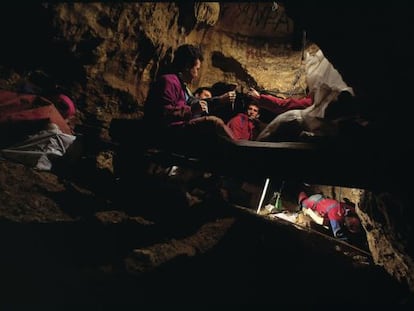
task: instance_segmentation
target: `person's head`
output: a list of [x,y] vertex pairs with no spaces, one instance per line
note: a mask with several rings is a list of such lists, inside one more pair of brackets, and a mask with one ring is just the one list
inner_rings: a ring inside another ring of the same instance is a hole
[[345,199],[346,203],[342,202],[340,203],[342,208],[345,212],[344,224],[347,230],[351,233],[355,234],[361,232],[362,226],[359,218],[357,214],[356,213],[354,206],[348,199]]
[[212,95],[211,91],[209,87],[200,87],[194,92],[194,96],[201,99],[211,98],[212,96]]
[[361,232],[361,227],[362,229],[361,223],[358,217],[357,216],[352,214],[353,215],[345,216],[344,222],[345,226],[350,233],[354,233],[355,234]]
[[260,116],[260,110],[257,104],[253,103],[250,103],[247,108],[247,112],[246,112],[249,118],[249,119],[254,120],[259,118]]
[[194,79],[198,77],[198,73],[201,67],[201,63],[203,60],[203,56],[201,50],[197,47],[193,45],[189,44],[185,44],[180,46],[179,46],[175,52],[174,57],[172,64],[175,70],[180,76],[182,80],[186,83],[191,83]]

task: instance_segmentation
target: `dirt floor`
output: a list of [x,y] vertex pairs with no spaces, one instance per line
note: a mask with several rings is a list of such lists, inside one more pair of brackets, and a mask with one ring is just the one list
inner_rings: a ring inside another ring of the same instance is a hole
[[2,304],[7,306],[34,305],[68,305],[89,303],[102,308],[110,305],[175,304],[195,303],[205,305],[226,303],[235,305],[248,303],[281,305],[292,304],[350,303],[403,305],[410,301],[406,289],[372,263],[369,255],[311,230],[256,214],[254,210],[229,204],[213,191],[215,183],[210,180],[203,186],[198,184],[200,200],[179,195],[182,184],[157,176],[147,178],[145,185],[129,179],[128,185],[86,165],[60,175],[56,172],[40,172],[12,162],[0,160],[0,237],[1,255],[0,267]]

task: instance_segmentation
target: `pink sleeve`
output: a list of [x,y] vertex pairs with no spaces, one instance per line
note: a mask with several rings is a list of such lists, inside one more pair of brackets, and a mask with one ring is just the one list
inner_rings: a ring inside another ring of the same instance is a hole
[[174,80],[163,77],[160,80],[160,104],[162,105],[164,112],[164,116],[169,123],[173,123],[179,121],[186,120],[190,118],[192,114],[191,111],[191,107],[186,104],[184,92],[180,84]]

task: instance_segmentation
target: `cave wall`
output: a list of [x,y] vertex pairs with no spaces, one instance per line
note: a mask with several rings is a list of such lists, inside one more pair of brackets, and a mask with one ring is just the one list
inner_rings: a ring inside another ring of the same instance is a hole
[[[413,245],[412,225],[413,213],[410,202],[412,161],[410,160],[412,147],[410,115],[407,110],[407,92],[412,86],[412,65],[407,62],[412,53],[407,44],[413,36],[413,12],[405,1],[396,1],[387,5],[377,5],[352,1],[327,3],[322,1],[304,2],[293,0],[287,2],[287,12],[300,28],[307,29],[309,35],[321,48],[326,56],[340,72],[347,83],[353,87],[361,106],[375,123],[372,134],[366,143],[378,150],[374,156],[378,164],[374,172],[365,172],[375,178],[388,179],[391,186],[386,189],[371,189],[362,192],[358,203],[358,213],[363,222],[370,248],[376,263],[384,267],[391,275],[404,282],[413,290],[414,286]],[[341,165],[333,162],[334,167],[341,173]]]
[[[396,2],[386,6],[362,6],[354,0],[339,4],[289,0],[280,4],[277,10],[273,10],[273,2],[257,3],[128,2],[124,3],[94,3],[70,2],[47,4],[26,4],[24,11],[18,4],[2,7],[1,30],[6,45],[1,52],[1,77],[11,84],[31,70],[41,69],[53,75],[77,103],[79,130],[94,129],[94,139],[109,139],[107,131],[112,118],[140,118],[149,84],[159,71],[171,60],[174,49],[182,43],[200,44],[205,54],[200,79],[192,88],[221,81],[236,83],[243,87],[254,86],[259,88],[289,91],[300,67],[301,53],[300,48],[301,30],[307,29],[308,39],[318,44],[328,58],[343,75],[345,81],[354,88],[361,104],[370,116],[379,121],[372,144],[387,143],[380,155],[380,170],[395,179],[397,187],[390,192],[378,191],[365,191],[359,195],[359,208],[375,260],[391,274],[414,288],[412,257],[412,214],[407,197],[410,189],[401,181],[410,168],[410,129],[404,105],[396,118],[390,117],[390,105],[410,104],[405,95],[410,88],[409,66],[410,52],[405,45],[412,38],[411,11],[403,4]],[[305,87],[303,76],[297,84],[298,91]]]
[[312,185],[312,192],[316,193],[320,192],[332,198],[342,201],[347,199],[351,202],[355,204],[356,210],[365,231],[369,248],[374,261],[378,265],[383,267],[388,273],[401,282],[405,284],[413,291],[414,287],[414,272],[413,251],[414,239],[412,222],[410,220],[413,216],[409,195],[408,193],[399,192],[379,191],[355,188],[351,188],[332,185]]
[[[82,110],[96,114],[97,118],[107,123],[114,117],[140,117],[150,82],[154,79],[157,73],[169,62],[176,47],[184,43],[200,44],[206,58],[201,67],[200,79],[191,87],[211,85],[219,81],[234,83],[245,89],[249,86],[286,91],[292,90],[292,83],[301,65],[301,52],[292,48],[294,25],[281,6],[274,12],[271,3],[191,3],[148,2],[112,4],[106,3],[61,3],[50,7],[54,14],[54,24],[58,35],[54,37],[55,42],[65,46],[78,60],[84,71],[83,83],[80,87],[82,93],[88,95],[79,99]],[[296,87],[303,91],[305,87],[303,76]]]

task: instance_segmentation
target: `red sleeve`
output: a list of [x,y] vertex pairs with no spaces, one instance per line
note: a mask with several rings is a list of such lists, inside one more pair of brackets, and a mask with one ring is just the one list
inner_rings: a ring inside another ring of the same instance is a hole
[[271,95],[263,94],[260,97],[259,103],[260,107],[268,110],[277,114],[285,112],[289,110],[298,109],[303,109],[312,105],[313,101],[309,95],[305,97],[299,98],[285,98],[287,99],[279,98]]
[[292,98],[288,99],[290,100],[288,104],[290,110],[291,109],[303,109],[309,107],[311,104],[312,106],[313,101],[312,97],[308,96],[300,98]]

